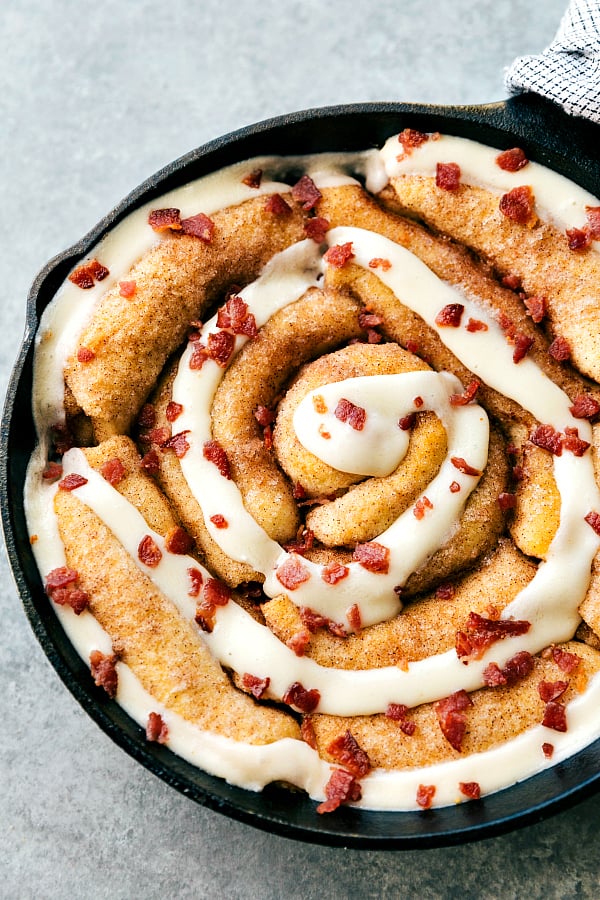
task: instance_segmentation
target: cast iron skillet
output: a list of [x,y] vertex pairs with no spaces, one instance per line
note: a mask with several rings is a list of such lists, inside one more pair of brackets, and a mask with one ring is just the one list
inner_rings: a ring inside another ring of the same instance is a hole
[[487,106],[445,107],[383,103],[331,107],[298,112],[250,126],[213,141],[175,161],[137,188],[73,247],[51,260],[35,279],[28,300],[26,334],[9,385],[1,428],[0,481],[3,526],[12,569],[29,621],[48,658],[77,701],[113,740],[158,777],[199,803],[244,822],[287,837],[324,844],[357,848],[400,849],[449,845],[488,837],[539,821],[600,789],[600,740],[566,761],[517,785],[476,802],[425,812],[373,812],[342,808],[331,815],[319,816],[309,798],[272,786],[259,794],[238,789],[193,767],[157,743],[147,743],[141,729],[90,679],[88,668],[77,655],[58,622],[45,595],[28,540],[22,498],[26,466],[35,441],[30,405],[32,377],[32,344],[39,317],[74,264],[115,224],[143,203],[206,173],[252,156],[264,154],[291,154],[362,149],[382,145],[386,138],[406,127],[461,135],[503,149],[519,145],[528,157],[560,172],[600,197],[600,174],[597,151],[600,141],[600,127],[568,116],[556,106],[530,93]]

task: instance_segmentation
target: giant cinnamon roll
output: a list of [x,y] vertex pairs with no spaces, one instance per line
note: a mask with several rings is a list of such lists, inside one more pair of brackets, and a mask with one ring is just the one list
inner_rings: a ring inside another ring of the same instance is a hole
[[[407,809],[450,804],[501,789],[565,758],[600,735],[600,588],[596,556],[600,543],[600,495],[596,476],[600,302],[597,285],[600,204],[514,150],[508,154],[407,130],[378,150],[353,155],[248,161],[201,180],[130,216],[73,271],[41,321],[33,396],[40,441],[29,467],[26,502],[34,550],[50,601],[96,680],[156,740],[215,775],[254,791],[275,780],[306,790],[322,814],[346,803],[373,809]],[[581,217],[561,237],[551,197],[558,183]]]

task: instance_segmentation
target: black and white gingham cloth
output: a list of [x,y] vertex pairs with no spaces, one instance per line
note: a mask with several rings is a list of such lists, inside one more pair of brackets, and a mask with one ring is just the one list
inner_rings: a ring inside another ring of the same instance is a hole
[[505,85],[510,93],[519,93],[529,91],[542,95],[560,105],[569,114],[587,118],[600,124],[600,0],[571,0],[554,39],[548,48],[541,54],[516,58],[506,74]]

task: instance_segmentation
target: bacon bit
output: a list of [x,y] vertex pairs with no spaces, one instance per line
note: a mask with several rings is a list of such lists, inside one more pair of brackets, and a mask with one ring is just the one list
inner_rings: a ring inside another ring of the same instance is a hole
[[293,500],[302,500],[306,498],[306,491],[302,485],[299,482],[294,485],[292,492]]
[[155,232],[173,231],[177,231],[181,230],[182,226],[180,214],[180,210],[176,208],[165,208],[153,210],[149,213],[148,219],[148,223]]
[[462,744],[466,730],[467,719],[463,711],[473,705],[471,698],[465,690],[459,690],[448,697],[435,703],[434,708],[441,730],[445,738],[456,751],[461,752]]
[[167,534],[165,538],[165,544],[167,551],[176,555],[185,555],[189,553],[193,550],[195,542],[191,535],[185,529],[180,526],[174,526]]
[[410,339],[405,342],[405,346],[407,351],[415,355],[419,355],[420,351],[420,345],[415,341]]
[[374,269],[381,268],[383,272],[389,271],[392,265],[391,261],[387,258],[375,257],[368,262],[369,267]]
[[295,633],[286,641],[286,645],[294,652],[296,656],[301,657],[303,656],[310,642],[310,634],[306,629],[302,629]]
[[579,666],[581,662],[581,658],[577,654],[569,652],[557,647],[553,647],[551,652],[552,658],[555,663],[561,670],[567,674],[574,672]]
[[249,673],[244,673],[242,677],[242,684],[245,690],[252,694],[257,700],[261,699],[270,685],[270,678],[266,677],[262,679]]
[[217,326],[224,329],[229,329],[235,334],[245,335],[250,338],[254,337],[258,334],[258,330],[254,315],[248,311],[248,304],[239,296],[234,294],[229,297],[224,305],[218,310],[217,319]]
[[149,450],[142,458],[140,462],[140,467],[150,475],[154,475],[158,473],[160,469],[160,462],[158,454],[155,450]]
[[501,284],[507,288],[516,291],[521,291],[521,280],[517,275],[509,274],[501,277]]
[[242,183],[251,188],[258,189],[261,183],[263,174],[263,169],[258,168],[253,170],[246,176],[242,179]]
[[298,682],[294,682],[287,690],[282,698],[282,702],[293,706],[301,712],[308,714],[312,713],[318,706],[320,699],[320,692],[316,689],[307,690]]
[[314,532],[311,530],[301,525],[298,530],[295,540],[289,542],[284,545],[284,549],[288,552],[294,552],[303,555],[314,546]]
[[164,745],[168,740],[169,732],[168,728],[161,715],[155,712],[150,712],[148,718],[146,729],[146,737],[148,741],[157,742]]
[[464,310],[464,305],[459,303],[449,303],[440,310],[435,319],[435,323],[441,327],[459,327]]
[[355,602],[348,610],[346,614],[350,626],[354,632],[360,632],[362,625],[362,619],[360,610],[359,606]]
[[165,449],[172,449],[177,457],[182,459],[190,448],[189,442],[185,436],[191,432],[187,429],[174,435],[164,442],[161,446]]
[[488,325],[484,322],[480,320],[469,318],[467,325],[465,327],[468,332],[473,333],[483,331],[488,331]]
[[568,427],[565,430],[565,434],[563,440],[563,445],[566,450],[573,453],[574,456],[578,457],[582,457],[585,452],[589,449],[590,443],[579,437],[578,432],[578,428]]
[[475,379],[470,382],[465,390],[459,394],[454,394],[450,396],[450,404],[453,406],[461,406],[466,405],[473,400],[480,386],[480,382]]
[[542,745],[542,751],[544,756],[549,759],[553,756],[554,750],[554,745],[545,741]]
[[90,653],[90,661],[91,673],[96,685],[103,688],[107,693],[111,699],[115,698],[118,686],[118,675],[116,667],[117,659],[117,655],[106,655],[96,649]]
[[212,633],[214,626],[214,610],[212,610],[212,615],[206,610],[202,604],[199,604],[195,614],[194,620],[201,630],[208,634]]
[[254,412],[254,415],[259,425],[264,428],[273,423],[275,419],[275,415],[274,411],[264,406],[259,405]]
[[90,261],[75,268],[67,278],[78,287],[85,290],[90,289],[94,286],[94,282],[104,280],[109,274],[109,270],[95,259],[90,260]]
[[506,685],[506,678],[497,663],[491,662],[485,669],[482,674],[484,684],[488,687],[494,687]]
[[425,496],[418,499],[413,509],[413,514],[417,520],[421,520],[424,518],[427,509],[434,509],[433,505],[429,499]]
[[547,313],[547,298],[544,296],[534,296],[524,296],[524,303],[527,313],[531,318],[534,323],[538,324],[543,320]]
[[94,351],[89,348],[85,347],[80,347],[77,351],[77,358],[78,362],[83,363],[88,363],[95,359],[96,355]]
[[455,585],[449,583],[439,585],[436,589],[435,594],[436,599],[441,600],[448,600],[452,599],[455,595]]
[[318,432],[321,437],[326,440],[331,439],[331,433],[326,430],[324,425],[322,424],[318,427]]
[[146,432],[140,434],[140,441],[144,443],[156,444],[157,445],[164,448],[165,444],[169,440],[170,434],[169,429],[165,427],[158,427]]
[[65,567],[60,567],[51,571],[46,577],[45,590],[49,597],[58,605],[67,605],[71,607],[76,615],[80,615],[89,605],[89,595],[84,591],[73,586],[79,577],[78,571]]
[[399,419],[398,425],[401,430],[406,431],[410,430],[414,427],[416,420],[416,413],[411,413]]
[[330,247],[324,255],[324,258],[326,262],[336,268],[343,268],[355,255],[353,251],[353,245],[351,241],[343,244]]
[[191,597],[198,597],[203,583],[203,577],[201,571],[197,568],[191,567],[187,569],[187,573],[190,580],[190,588],[187,594]]
[[115,486],[120,483],[126,476],[126,470],[121,460],[117,456],[103,463],[100,468],[100,475],[113,486]]
[[183,405],[172,400],[167,404],[165,412],[165,416],[168,422],[172,423],[180,416],[183,411]]
[[533,225],[535,221],[534,207],[535,201],[532,189],[527,185],[523,185],[514,188],[500,198],[499,207],[500,212],[510,220],[522,225]]
[[74,446],[74,439],[67,425],[63,423],[58,423],[51,426],[52,441],[57,454],[62,455]]
[[322,198],[322,194],[310,176],[305,174],[299,180],[292,188],[291,193],[294,200],[302,205],[302,207],[305,211],[309,211],[314,208],[318,201]]
[[479,799],[481,795],[481,790],[480,786],[478,782],[459,782],[459,789],[463,795],[470,799]]
[[127,299],[131,299],[135,295],[137,288],[135,279],[130,281],[123,281],[119,282],[119,295]]
[[307,219],[304,223],[304,230],[307,237],[319,244],[323,243],[326,234],[330,227],[330,221],[324,217],[315,216]]
[[402,704],[389,703],[385,712],[385,716],[398,723],[398,725],[401,731],[408,736],[412,736],[416,730],[416,723],[407,717],[408,709],[409,708]]
[[364,568],[374,573],[387,574],[389,570],[390,549],[374,541],[357,545],[353,553],[353,560],[357,562]]
[[207,343],[206,352],[207,356],[215,361],[222,368],[226,367],[235,348],[235,336],[228,331],[222,330],[218,332],[209,334]]
[[209,357],[205,345],[198,341],[193,341],[193,350],[189,360],[189,368],[194,371],[197,371],[201,369],[204,363]]
[[441,189],[451,191],[457,190],[460,186],[461,169],[458,164],[452,162],[448,163],[437,163],[436,168],[436,186]]
[[593,240],[600,240],[600,206],[590,207],[592,206],[585,206],[588,224],[587,229],[590,235]]
[[502,511],[507,511],[514,508],[516,505],[516,495],[512,493],[508,492],[501,492],[498,496],[497,500],[500,507]]
[[544,716],[542,720],[542,725],[563,733],[568,730],[566,715],[566,710],[563,704],[557,701],[549,701],[545,707]]
[[209,440],[203,444],[203,454],[204,458],[213,463],[217,468],[222,476],[231,480],[231,474],[230,465],[224,448],[215,440]]
[[339,401],[334,412],[335,417],[342,422],[347,423],[356,431],[362,431],[366,422],[367,414],[365,409],[352,403],[346,399],[342,398]]
[[570,250],[575,251],[582,251],[588,249],[591,244],[591,235],[588,229],[571,228],[566,230],[567,243]]
[[359,801],[362,795],[360,784],[356,782],[354,776],[350,773],[342,769],[333,769],[332,774],[325,788],[326,800],[317,806],[316,810],[320,814],[332,812],[336,810],[342,804],[346,802],[354,802]]
[[369,311],[366,308],[359,313],[358,320],[360,327],[366,329],[375,328],[382,324],[384,320],[382,317]]
[[524,152],[521,148],[515,147],[504,151],[497,156],[495,161],[498,166],[505,171],[514,172],[518,171],[526,166],[529,161]]
[[72,491],[88,483],[88,480],[84,477],[76,473],[71,473],[64,477],[58,484],[58,489],[65,491]]
[[264,205],[264,210],[269,213],[277,217],[286,217],[292,214],[292,210],[290,207],[279,193],[274,193],[268,197]]
[[146,402],[142,407],[138,416],[137,422],[140,428],[152,428],[156,423],[156,408],[151,404]]
[[420,784],[418,787],[416,797],[416,801],[419,806],[424,809],[428,809],[431,807],[436,790],[435,785],[424,785]]
[[214,524],[216,528],[220,529],[224,529],[228,528],[228,522],[222,514],[216,514],[210,517],[210,521]]
[[57,480],[62,476],[63,470],[63,466],[57,462],[48,462],[41,475],[42,479],[48,482],[53,482]]
[[140,542],[138,546],[138,558],[142,563],[151,568],[156,568],[162,558],[162,552],[150,535],[145,535]]
[[322,570],[321,575],[322,580],[331,585],[334,585],[348,576],[349,572],[348,567],[340,563],[331,560]]
[[499,620],[487,619],[472,611],[467,618],[466,631],[456,631],[456,650],[458,658],[467,664],[469,660],[480,659],[488,647],[494,643],[507,637],[521,635],[527,633],[531,626],[530,622],[523,620]]
[[311,576],[309,571],[297,557],[291,556],[276,570],[276,577],[284,587],[291,591],[295,590],[302,584],[309,580]]
[[318,629],[328,627],[331,620],[308,607],[303,606],[299,608],[299,613],[302,623],[311,634],[317,633]]
[[600,402],[595,398],[587,393],[576,397],[572,406],[569,407],[570,412],[575,418],[592,419],[600,412]]
[[521,332],[516,332],[514,338],[515,348],[513,354],[513,361],[516,365],[525,357],[532,346],[535,340]]
[[552,342],[548,349],[548,354],[558,361],[566,361],[570,359],[571,353],[571,348],[569,343],[563,336],[557,336]]
[[596,534],[600,536],[600,514],[594,511],[590,511],[584,518],[584,519],[592,528]]
[[206,582],[203,589],[203,597],[205,601],[213,606],[226,606],[232,596],[232,591],[230,587],[223,582],[217,579],[209,578]]
[[556,700],[566,691],[569,685],[568,681],[559,680],[554,682],[541,681],[538,685],[538,692],[541,698],[545,703]]
[[398,135],[398,140],[402,145],[406,155],[410,155],[413,149],[418,147],[429,140],[429,135],[414,129],[406,128]]
[[315,750],[317,749],[317,742],[316,735],[312,719],[310,716],[305,716],[302,721],[301,726],[301,736],[302,740]]
[[460,485],[457,481],[453,481],[450,485],[449,490],[450,488],[450,492],[455,493],[459,492],[461,490],[461,486]]
[[345,733],[334,739],[327,747],[327,752],[332,756],[343,766],[357,778],[362,778],[369,774],[372,768],[371,762],[367,754],[360,746],[348,728]]
[[477,476],[481,475],[481,471],[469,465],[463,458],[455,457],[451,457],[451,462],[454,467],[458,470],[464,474],[473,476]]
[[422,408],[424,404],[424,401],[422,397],[418,396],[414,398],[413,402],[415,407],[420,408]]
[[527,651],[520,651],[508,660],[501,670],[496,663],[491,663],[484,671],[483,675],[484,683],[489,687],[504,685],[512,686],[526,677],[533,671],[534,665],[534,661],[532,655]]
[[552,425],[538,425],[530,436],[531,442],[542,449],[546,450],[556,456],[561,456],[563,447],[563,439],[560,433],[555,430]]

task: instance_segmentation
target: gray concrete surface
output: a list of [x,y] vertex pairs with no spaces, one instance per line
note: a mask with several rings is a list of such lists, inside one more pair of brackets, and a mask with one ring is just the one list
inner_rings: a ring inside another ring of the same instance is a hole
[[[4,0],[0,5],[0,180],[2,190],[0,260],[0,392],[3,396],[23,326],[26,291],[42,263],[79,237],[136,184],[170,160],[213,137],[265,117],[312,106],[366,100],[395,100],[449,103],[484,102],[504,98],[503,70],[517,55],[541,50],[551,40],[567,1],[431,0],[374,0],[361,11],[349,2],[217,0],[103,0]],[[348,851],[316,847],[265,834],[197,806],[146,772],[109,740],[79,708],[57,678],[29,630],[2,550],[0,554],[0,898],[261,898],[540,898],[597,897],[600,893],[600,817],[595,799],[521,832],[459,848],[398,853]]]

